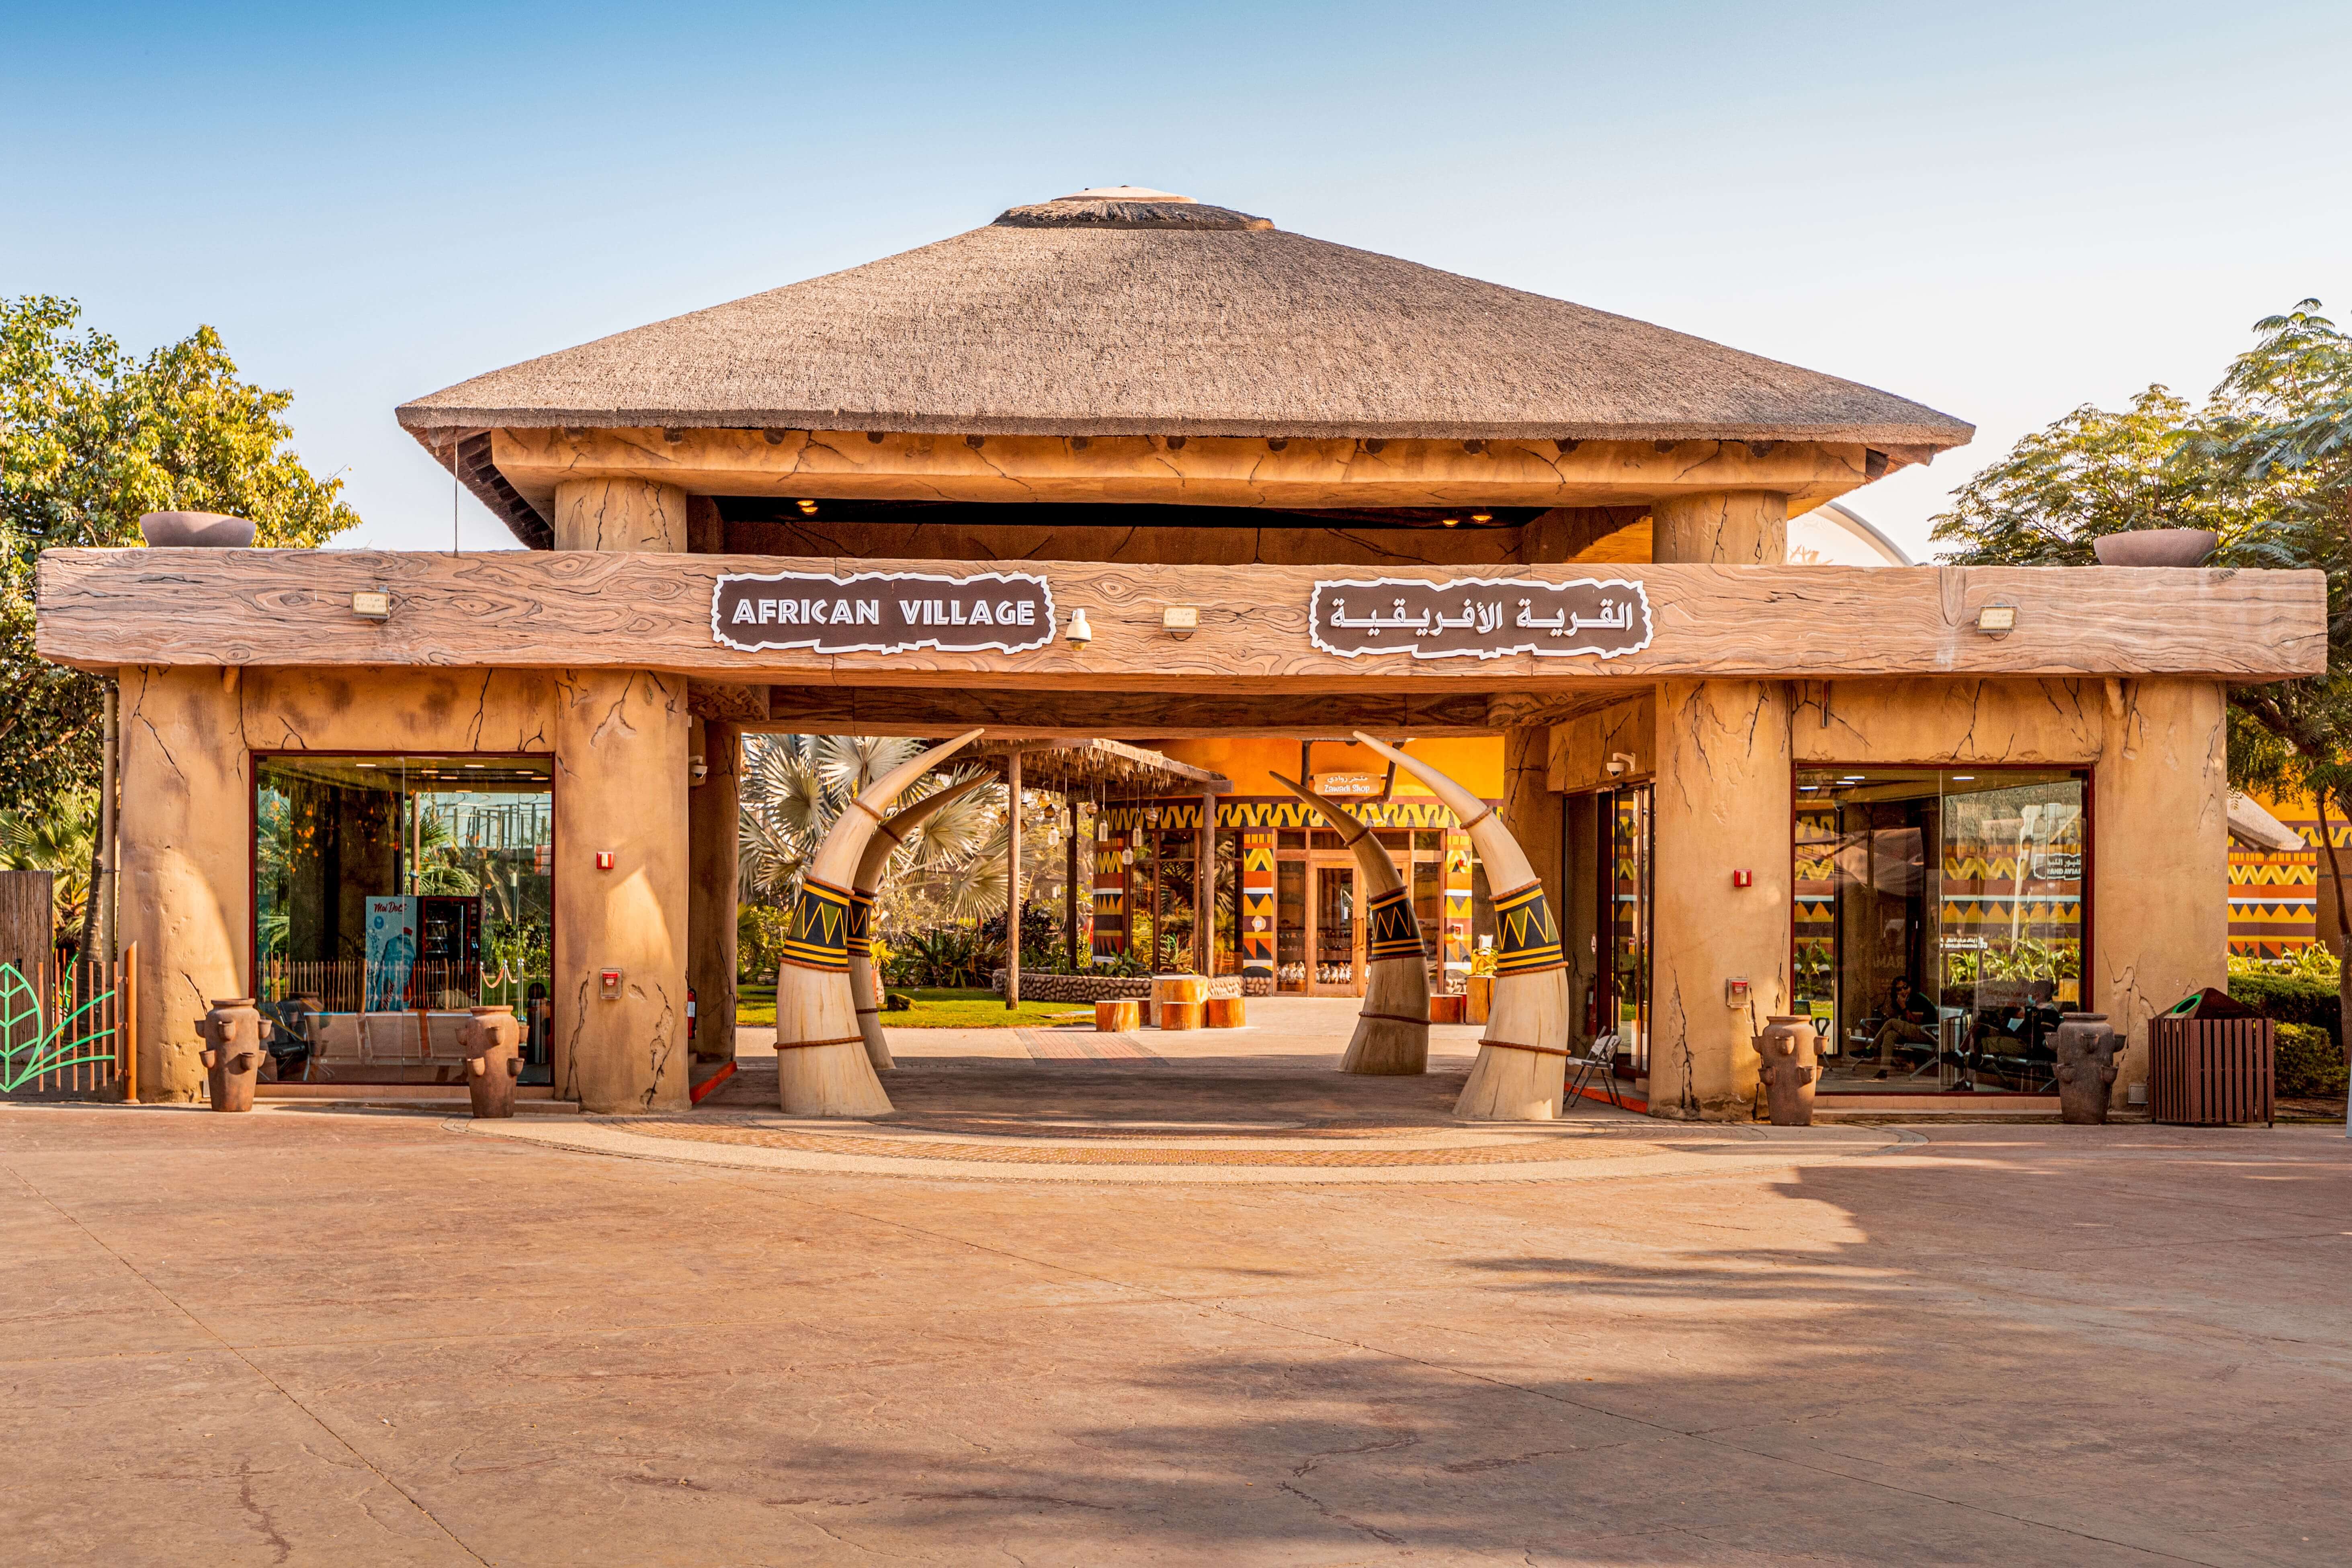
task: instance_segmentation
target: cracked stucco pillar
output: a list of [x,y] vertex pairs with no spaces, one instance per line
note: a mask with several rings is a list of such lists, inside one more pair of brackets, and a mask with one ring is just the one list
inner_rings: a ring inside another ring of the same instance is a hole
[[688,549],[688,497],[679,486],[635,478],[565,480],[557,484],[552,529],[556,549],[685,552]]
[[121,940],[139,945],[137,1013],[141,1099],[191,1103],[205,1082],[195,1023],[215,999],[249,995],[252,918],[250,859],[251,780],[236,695],[226,689],[217,667],[124,667],[121,679]]
[[[553,954],[557,1091],[593,1113],[684,1109],[688,1103],[687,988],[689,739],[685,679],[638,671],[568,670],[558,680],[552,808],[555,852]],[[618,996],[603,995],[602,972],[619,970]],[[602,870],[597,857],[609,851],[614,863]]]
[[[1654,795],[1653,966],[1650,1104],[1654,1114],[1705,1120],[1747,1120],[1755,1095],[1759,1061],[1751,1042],[1769,1015],[1788,1010],[1792,811],[1788,696],[1782,682],[1718,681],[1661,682],[1656,697],[1657,748]],[[1748,980],[1749,1001],[1737,1009],[1727,1003],[1727,981]],[[1752,873],[1752,886],[1734,887],[1737,871]]]
[[707,766],[705,780],[689,790],[688,824],[690,874],[688,900],[689,983],[697,997],[698,1021],[694,1051],[707,1059],[733,1059],[738,958],[738,840],[739,836],[740,727],[730,722],[697,720],[702,737],[696,749]]
[[[1546,899],[1557,923],[1562,920],[1562,800],[1549,789],[1549,755],[1550,729],[1549,726],[1519,726],[1504,731],[1503,797],[1498,813],[1544,887]],[[1492,893],[1509,891],[1496,886]]]
[[2115,1109],[2125,1109],[2129,1084],[2148,1079],[2148,1020],[2201,987],[2226,988],[2228,904],[2216,892],[2228,884],[2227,791],[2224,691],[2217,683],[2191,680],[2136,680],[2123,684],[2118,707],[2106,715],[2106,737],[2093,781],[2092,983],[2085,988],[2086,1002],[2128,1040],[2113,1090]]
[[1687,563],[1733,566],[1783,565],[1787,559],[1787,497],[1780,493],[1765,491],[1727,491],[1676,497],[1653,504],[1653,560],[1661,563]]

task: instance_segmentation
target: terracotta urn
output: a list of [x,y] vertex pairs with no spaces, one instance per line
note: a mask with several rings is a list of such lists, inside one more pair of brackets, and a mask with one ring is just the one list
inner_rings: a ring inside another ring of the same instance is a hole
[[150,547],[241,549],[251,548],[257,528],[253,520],[223,514],[189,511],[162,511],[143,514],[140,520],[141,532]]
[[217,1112],[247,1112],[253,1107],[256,1083],[263,1058],[263,1042],[270,1030],[251,998],[215,998],[208,1013],[195,1023],[197,1033],[206,1042],[199,1057],[207,1072],[211,1108]]
[[2095,552],[2101,565],[2114,567],[2194,568],[2202,564],[2218,547],[2218,535],[2208,529],[2139,529],[2101,536],[2094,541]]
[[1756,1042],[1762,1062],[1759,1077],[1765,1087],[1770,1124],[1777,1126],[1808,1126],[1812,1124],[1818,1071],[1817,1035],[1811,1017],[1774,1015]]
[[507,1006],[471,1008],[468,1019],[459,1027],[459,1043],[464,1053],[472,1114],[478,1119],[510,1118],[514,1113],[515,1089],[521,1065],[519,1049],[525,1028]]
[[2122,1038],[2106,1025],[2105,1013],[2066,1012],[2051,1040],[2056,1059],[2062,1123],[2095,1125],[2107,1122],[2111,1087],[2117,1076],[2117,1056],[2123,1046]]

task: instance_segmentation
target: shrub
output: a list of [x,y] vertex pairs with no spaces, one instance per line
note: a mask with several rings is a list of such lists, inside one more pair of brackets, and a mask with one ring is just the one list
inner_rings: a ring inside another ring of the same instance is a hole
[[887,992],[885,997],[883,1012],[901,1012],[909,1010],[911,1007],[911,998],[904,993],[897,992]]
[[2282,976],[2237,974],[2229,977],[2228,989],[2231,996],[2280,1024],[2313,1027],[2324,1031],[2341,1047],[2341,1010],[2336,985]]
[[2284,1023],[2274,1026],[2274,1089],[2280,1096],[2326,1097],[2345,1093],[2349,1075],[2340,1050],[2324,1030],[2309,1025]]

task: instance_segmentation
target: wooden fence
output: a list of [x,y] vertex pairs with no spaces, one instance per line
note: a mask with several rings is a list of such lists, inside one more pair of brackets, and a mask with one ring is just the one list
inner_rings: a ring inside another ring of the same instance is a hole
[[137,946],[133,944],[114,963],[79,962],[59,956],[32,962],[28,975],[15,962],[0,962],[0,1096],[17,1098],[137,1099],[136,981]]

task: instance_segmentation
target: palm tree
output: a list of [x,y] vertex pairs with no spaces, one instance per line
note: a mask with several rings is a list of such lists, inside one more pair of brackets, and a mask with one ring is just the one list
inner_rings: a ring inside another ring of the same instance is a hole
[[[923,740],[891,737],[758,735],[747,737],[740,786],[739,869],[743,898],[783,907],[796,896],[802,873],[840,812],[873,781],[928,747]],[[911,877],[927,883],[968,867],[1003,809],[1002,787],[984,787],[942,809],[922,823],[891,856],[892,881],[900,884]],[[907,804],[971,777],[973,769],[961,768],[921,779],[899,799]]]
[[96,821],[95,799],[88,794],[79,793],[55,799],[42,807],[22,811],[0,813],[0,869],[53,872],[55,916],[58,934],[79,936],[90,890],[90,873]]

